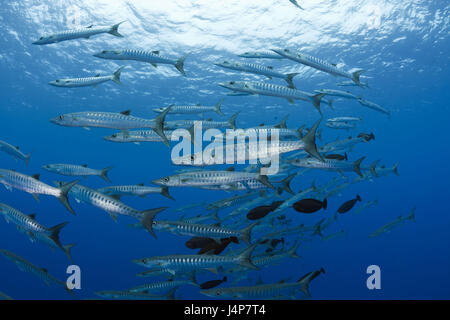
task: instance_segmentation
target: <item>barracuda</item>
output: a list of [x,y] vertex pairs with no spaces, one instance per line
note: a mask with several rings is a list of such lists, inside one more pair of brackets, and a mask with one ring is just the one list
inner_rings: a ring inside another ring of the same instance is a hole
[[125,131],[130,129],[149,128],[153,129],[163,140],[168,147],[170,144],[163,130],[166,115],[170,110],[169,106],[165,111],[160,114],[156,119],[145,119],[131,116],[131,111],[127,110],[119,113],[93,111],[73,113],[61,115],[50,120],[50,122],[61,126],[72,127],[82,127],[87,128],[94,127],[116,129]]
[[182,173],[177,175],[169,176],[152,181],[155,184],[164,186],[185,187],[201,187],[234,184],[238,182],[245,182],[251,180],[258,180],[266,186],[266,187],[273,188],[267,177],[258,173],[241,172],[231,171],[208,171],[195,171]]
[[358,101],[361,105],[367,107],[371,109],[387,115],[390,117],[390,111],[384,108],[377,104],[370,101],[364,100],[361,98],[359,98]]
[[381,227],[371,234],[368,236],[371,238],[379,235],[382,234],[390,232],[391,230],[404,224],[405,222],[410,221],[415,222],[415,212],[416,208],[414,207],[408,215],[404,217],[403,216],[399,216],[398,218],[391,222]]
[[294,283],[288,283],[264,284],[253,286],[222,288],[217,288],[199,291],[201,293],[210,297],[221,298],[252,299],[259,299],[272,298],[282,296],[295,296],[295,293],[299,290],[308,297],[310,297],[309,288],[310,282],[321,273],[325,273],[323,268],[320,270],[314,271],[307,274]]
[[244,58],[259,58],[279,60],[283,59],[283,57],[277,54],[270,51],[255,51],[251,52],[246,52],[242,54],[240,54],[237,56]]
[[240,203],[248,200],[254,198],[260,197],[262,193],[258,192],[248,192],[246,193],[241,195],[237,195],[227,198],[216,201],[207,205],[206,208],[208,210],[218,209],[222,209],[233,206]]
[[39,180],[39,175],[30,176],[13,171],[12,170],[0,169],[0,182],[10,191],[14,188],[24,191],[33,195],[36,200],[39,200],[38,194],[54,196],[73,214],[75,214],[68,201],[67,196],[69,191],[78,181],[74,181],[66,184],[60,188],[56,188],[48,185],[44,183]]
[[234,92],[242,92],[250,94],[271,96],[283,98],[287,99],[290,103],[294,103],[294,100],[300,100],[304,101],[311,102],[317,110],[321,113],[320,107],[321,99],[326,95],[322,93],[317,94],[313,94],[296,89],[291,88],[278,85],[270,84],[262,82],[253,82],[233,81],[229,81],[231,82],[219,83],[219,85],[230,90]]
[[215,65],[225,68],[237,71],[241,71],[256,74],[265,76],[270,79],[275,78],[279,78],[285,80],[290,88],[294,88],[293,78],[300,73],[293,73],[285,74],[274,71],[272,66],[268,66],[268,67],[256,64],[233,62],[225,61],[221,63],[215,63]]
[[337,76],[348,78],[355,82],[357,85],[362,87],[360,80],[360,76],[365,70],[359,70],[352,73],[339,69],[336,65],[315,57],[309,55],[304,53],[298,52],[294,52],[288,49],[273,49],[271,50],[286,58],[294,61],[308,66],[327,73]]
[[145,197],[150,194],[154,194],[157,193],[162,195],[174,201],[174,198],[169,194],[168,187],[154,187],[144,186],[144,184],[139,184],[135,185],[114,186],[97,189],[97,191],[102,193],[113,197],[119,200],[121,196],[132,196]]
[[12,156],[16,159],[20,159],[24,161],[25,161],[25,164],[27,167],[31,156],[31,153],[27,155],[26,155],[19,150],[19,147],[15,146],[13,146],[4,141],[0,140],[0,151],[2,151]]
[[61,164],[49,164],[41,167],[50,172],[56,173],[61,175],[70,176],[80,176],[84,177],[89,176],[99,176],[107,182],[111,182],[107,175],[108,171],[114,167],[108,167],[100,170],[88,168],[87,165],[83,165]]
[[241,230],[234,230],[213,225],[197,224],[193,224],[185,222],[173,221],[155,221],[154,224],[159,225],[161,229],[172,233],[177,235],[197,237],[205,237],[209,238],[218,239],[232,237],[236,237],[249,245],[251,242],[251,232],[253,228],[258,223],[255,223]]
[[180,128],[189,129],[193,127],[196,122],[201,122],[202,126],[202,129],[219,128],[229,128],[236,129],[236,119],[239,113],[238,112],[232,115],[228,121],[223,121],[201,120],[181,120],[165,121],[164,126],[165,129],[176,129]]
[[123,50],[104,50],[98,53],[93,56],[104,59],[117,60],[131,60],[149,63],[156,67],[160,64],[167,64],[175,66],[178,71],[184,76],[186,76],[184,69],[184,62],[188,54],[176,60],[160,55],[160,51],[154,51],[134,50],[127,49]]
[[191,271],[201,269],[218,270],[216,269],[231,266],[240,265],[247,268],[254,269],[258,269],[251,262],[250,258],[252,253],[256,246],[257,245],[253,245],[244,250],[241,254],[234,256],[201,255],[178,255],[158,256],[133,260],[134,263],[146,267],[157,267],[169,270],[174,275],[179,272]]
[[354,129],[356,128],[356,124],[353,122],[340,122],[334,121],[336,122],[326,122],[326,126],[333,129],[341,129],[345,130]]
[[175,292],[177,288],[173,289],[164,295],[155,295],[144,293],[139,292],[135,293],[128,291],[103,291],[95,292],[95,294],[103,298],[111,299],[130,300],[175,300]]
[[365,158],[366,157],[362,157],[354,162],[343,161],[331,159],[324,159],[324,161],[318,161],[315,159],[310,158],[296,159],[290,162],[293,166],[307,168],[312,168],[342,172],[343,171],[354,171],[360,176],[362,176],[360,165]]
[[156,292],[165,291],[170,289],[177,288],[180,286],[185,285],[189,285],[198,286],[198,285],[195,280],[196,279],[187,279],[183,280],[172,280],[160,282],[150,283],[152,284],[146,284],[134,287],[128,290],[129,292],[136,293],[143,292],[147,293],[152,292]]
[[0,203],[0,212],[4,217],[7,223],[11,222],[17,226],[18,230],[28,235],[32,241],[37,240],[53,248],[61,249],[71,261],[70,248],[74,245],[64,246],[62,245],[59,238],[59,234],[62,228],[68,224],[67,222],[59,224],[51,228],[47,228],[40,224],[35,219],[35,214],[27,215],[12,207],[2,203]]
[[[117,215],[123,215],[132,217],[138,219],[151,235],[156,236],[152,228],[153,220],[158,213],[166,209],[167,207],[156,208],[142,211],[136,210],[126,205],[120,201],[90,188],[77,184],[72,187],[69,194],[79,202],[87,203],[105,211],[116,221],[117,219]],[[64,186],[63,182],[55,181],[57,185]]]
[[350,99],[358,99],[360,98],[354,95],[350,92],[349,91],[345,91],[330,89],[322,89],[320,90],[313,90],[318,93],[323,93],[327,95],[328,96],[340,97]]
[[62,287],[69,292],[72,292],[67,287],[65,282],[59,280],[48,273],[46,269],[38,267],[21,257],[9,251],[0,248],[0,253],[6,258],[15,264],[16,264],[19,269],[24,272],[30,273],[36,276],[43,281],[48,285],[53,283]]
[[[214,106],[203,106],[199,104],[195,105],[182,106],[172,105],[171,108],[170,114],[200,114],[210,112],[215,112],[223,117],[224,115],[221,110],[221,107],[223,100],[221,100]],[[159,113],[163,112],[166,108],[167,107],[162,107],[160,108],[156,108],[152,110],[158,113]]]
[[362,120],[362,118],[352,117],[334,117],[336,118],[331,118],[327,119],[327,122],[361,122]]
[[[134,130],[132,131],[128,131],[118,132],[111,135],[103,137],[104,140],[119,143],[130,143],[139,144],[142,142],[164,142],[164,139],[152,130]],[[173,130],[164,130],[164,134],[169,141],[179,141],[179,139],[172,138]]]
[[113,75],[105,76],[100,76],[99,74],[94,77],[76,78],[70,78],[58,79],[54,81],[49,82],[49,84],[58,87],[64,87],[68,88],[81,87],[93,86],[95,87],[100,84],[105,82],[112,81],[118,84],[121,84],[120,80],[121,72],[124,67],[120,67],[119,69],[115,71]]
[[110,27],[106,27],[102,26],[95,27],[91,25],[85,28],[81,28],[60,32],[53,34],[40,37],[37,41],[33,42],[33,44],[38,45],[42,45],[56,43],[63,41],[77,39],[81,38],[88,39],[92,36],[98,35],[99,34],[108,33],[117,37],[123,37],[118,31],[119,26],[126,21],[121,22]]

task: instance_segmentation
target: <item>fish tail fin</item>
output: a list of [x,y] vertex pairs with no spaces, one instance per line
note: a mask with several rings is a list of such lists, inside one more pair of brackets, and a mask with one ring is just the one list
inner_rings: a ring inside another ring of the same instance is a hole
[[170,199],[175,201],[175,200],[169,193],[168,188],[167,186],[163,186],[162,188],[161,186],[161,190],[160,194]]
[[290,74],[286,74],[286,76],[285,80],[288,84],[288,87],[294,89],[295,89],[295,85],[293,83],[293,78],[299,74],[300,73],[288,73]]
[[314,107],[318,110],[321,115],[322,115],[322,113],[320,109],[321,99],[327,94],[321,93],[320,93],[313,96],[313,103]]
[[64,248],[61,243],[59,237],[60,232],[68,223],[69,222],[65,222],[60,224],[59,224],[50,228],[49,227],[50,236],[49,236],[52,241],[59,247],[64,250]]
[[297,255],[297,250],[300,244],[298,241],[293,244],[292,248],[289,249],[288,252],[289,257],[294,258],[299,258],[301,257]]
[[409,215],[405,217],[405,218],[414,222],[416,222],[415,218],[415,214],[416,206],[415,208],[414,206]]
[[111,181],[107,175],[109,171],[110,170],[114,167],[111,166],[106,168],[105,168],[101,170],[100,177],[106,181],[107,182],[111,183]]
[[360,201],[361,203],[362,200],[360,196],[359,195],[358,193],[356,196],[357,201]]
[[290,183],[292,180],[297,174],[294,173],[285,178],[281,181],[282,185],[281,189],[284,190],[289,193],[293,195],[294,195],[294,193],[290,186]]
[[223,101],[223,99],[219,101],[214,107],[214,111],[221,116],[225,116],[224,115],[221,110],[221,106]]
[[251,261],[251,255],[255,248],[256,248],[257,244],[253,244],[246,249],[240,254],[239,254],[237,258],[238,264],[244,267],[256,270],[258,270],[258,266],[257,268]]
[[325,219],[321,219],[320,221],[313,226],[313,230],[314,230],[312,234],[313,235],[319,235],[320,237],[324,237],[323,236],[321,228],[322,223],[326,220]]
[[71,255],[71,249],[76,245],[74,244],[63,245],[64,252],[70,261],[73,262]]
[[186,74],[184,70],[184,62],[187,57],[189,54],[189,53],[185,55],[178,59],[175,65],[176,69],[184,76],[186,76]]
[[121,73],[122,71],[125,67],[126,66],[122,66],[113,73],[113,76],[111,80],[120,85],[122,84],[120,80]]
[[331,110],[334,110],[333,104],[334,100],[333,99],[329,99],[326,101]]
[[360,75],[365,71],[363,70],[359,70],[352,73],[352,79],[358,86],[362,87],[362,85],[360,81]]
[[179,287],[178,286],[171,289],[171,290],[167,292],[164,296],[167,300],[175,300],[178,298],[175,295],[176,292]]
[[360,168],[361,162],[366,158],[365,156],[359,159],[354,162],[354,170],[358,175],[362,177],[362,172],[361,174]]
[[78,180],[64,184],[63,185],[59,187],[60,193],[60,194],[58,197],[59,201],[69,210],[69,212],[75,215],[75,213],[71,207],[68,200],[68,193],[73,186],[79,182],[79,180]]
[[259,175],[258,177],[258,181],[260,182],[269,188],[274,189],[275,189],[273,185],[270,182],[267,176],[265,175]]
[[236,129],[236,119],[239,114],[239,112],[238,112],[233,115],[232,115],[228,121],[229,124],[232,129]]
[[117,37],[123,37],[123,35],[121,35],[118,31],[119,26],[123,23],[127,21],[126,19],[125,21],[123,21],[119,23],[112,26],[110,31],[108,33]]
[[395,175],[399,176],[398,169],[398,163],[399,165],[398,161],[393,167],[393,171]]
[[241,230],[241,238],[246,244],[250,245],[251,243],[251,232],[254,227],[259,223],[257,222],[256,222],[245,228]]
[[373,131],[370,135],[370,138],[373,140],[375,140],[375,137]]
[[321,119],[320,118],[303,138],[302,140],[304,143],[304,150],[312,156],[322,161],[324,161],[317,150],[316,143],[315,144],[316,132],[318,127],[321,121]]
[[141,222],[144,227],[150,234],[156,238],[157,238],[156,235],[153,230],[153,221],[155,217],[159,212],[163,211],[168,208],[166,207],[162,207],[158,208],[142,211],[141,212],[142,215]]
[[30,152],[25,158],[25,164],[28,168],[28,166],[32,153]]
[[169,147],[170,147],[170,143],[164,132],[164,124],[166,115],[171,111],[172,105],[168,107],[162,112],[154,119],[155,125],[153,129],[163,140],[164,144]]

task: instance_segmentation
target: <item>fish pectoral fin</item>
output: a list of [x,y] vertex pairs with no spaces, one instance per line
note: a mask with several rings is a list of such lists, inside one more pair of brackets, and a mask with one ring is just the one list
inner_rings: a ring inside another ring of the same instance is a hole
[[39,202],[40,201],[39,196],[38,194],[34,193],[30,194],[35,198],[35,200]]
[[155,63],[151,63],[152,66],[156,68],[159,66]]
[[290,104],[294,104],[295,103],[293,99],[287,98],[287,99]]
[[114,221],[115,222],[117,223],[117,215],[114,213],[108,212],[109,215]]

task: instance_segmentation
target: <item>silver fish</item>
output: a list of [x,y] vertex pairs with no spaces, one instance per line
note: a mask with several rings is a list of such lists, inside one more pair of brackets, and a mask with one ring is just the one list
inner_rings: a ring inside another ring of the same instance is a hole
[[249,58],[272,59],[279,60],[283,59],[283,57],[271,51],[254,51],[250,52],[246,52],[242,54],[240,54],[237,56],[244,58]]
[[31,156],[31,153],[27,155],[26,155],[20,151],[19,147],[10,145],[10,144],[4,141],[0,140],[0,151],[2,151],[12,156],[16,159],[20,159],[25,161],[27,167]]
[[390,111],[384,108],[377,104],[370,101],[364,100],[361,98],[359,98],[358,101],[360,104],[364,106],[374,110],[385,114],[389,116],[390,118]]
[[144,197],[150,194],[158,193],[174,201],[174,198],[169,194],[168,187],[154,187],[146,186],[143,184],[138,184],[136,185],[131,185],[113,186],[97,189],[97,191],[115,198],[118,199],[123,196],[133,196]]
[[374,237],[384,233],[388,233],[389,232],[393,229],[402,225],[407,221],[411,221],[415,222],[415,212],[416,208],[414,207],[408,215],[404,217],[400,216],[398,218],[391,222],[381,227],[371,234],[370,233],[369,237]]
[[60,164],[49,164],[47,165],[43,165],[42,168],[50,172],[56,173],[61,175],[70,176],[80,176],[84,177],[89,176],[99,176],[107,182],[111,182],[107,175],[107,173],[114,167],[108,167],[100,170],[89,168],[85,165]]
[[[220,100],[216,105],[212,106],[204,106],[199,104],[195,105],[189,105],[185,106],[181,105],[172,105],[169,113],[172,114],[201,114],[209,112],[215,112],[221,116],[225,116],[224,115],[221,110],[221,107],[223,100]],[[159,107],[161,108],[156,108],[152,110],[156,112],[159,113],[163,112],[166,108],[167,107]]]
[[49,82],[50,85],[58,87],[64,87],[69,88],[82,87],[93,86],[95,87],[100,84],[105,82],[112,81],[118,84],[121,84],[120,80],[121,72],[124,67],[121,67],[115,71],[113,75],[105,76],[101,76],[98,73],[95,77],[73,78],[67,78],[59,79]]

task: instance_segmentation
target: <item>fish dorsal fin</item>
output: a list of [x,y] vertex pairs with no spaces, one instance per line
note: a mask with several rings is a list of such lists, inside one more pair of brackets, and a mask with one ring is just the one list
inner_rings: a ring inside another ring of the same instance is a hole
[[235,168],[234,167],[230,167],[226,169],[226,171],[230,171],[231,172],[235,171]]
[[211,118],[209,118],[204,121],[210,122],[214,120]]
[[331,65],[333,65],[335,67],[338,65],[334,63],[331,63]]
[[199,103],[197,103],[196,106],[201,106],[201,104]]
[[138,183],[137,186],[144,186],[144,183]]
[[131,114],[131,110],[127,110],[120,112],[120,114],[129,116]]
[[121,195],[110,195],[110,197],[116,200],[120,200],[121,199]]
[[267,68],[272,70],[273,68],[273,66],[267,66]]
[[15,147],[18,151],[20,149],[19,146],[15,146]]
[[28,216],[33,219],[37,218],[36,217],[36,214],[34,213],[30,214]]
[[160,53],[160,51],[152,51],[153,54],[159,55]]
[[39,180],[40,176],[40,174],[35,174],[31,176],[33,177],[33,178],[37,180]]
[[261,127],[264,126],[264,123],[262,123],[258,125]]
[[44,273],[48,273],[48,270],[45,268],[41,268],[41,269]]
[[96,74],[95,77],[100,77],[100,74]]
[[93,26],[93,24],[90,25],[85,28],[92,28]]
[[82,164],[81,166],[85,168],[87,168],[87,164]]

